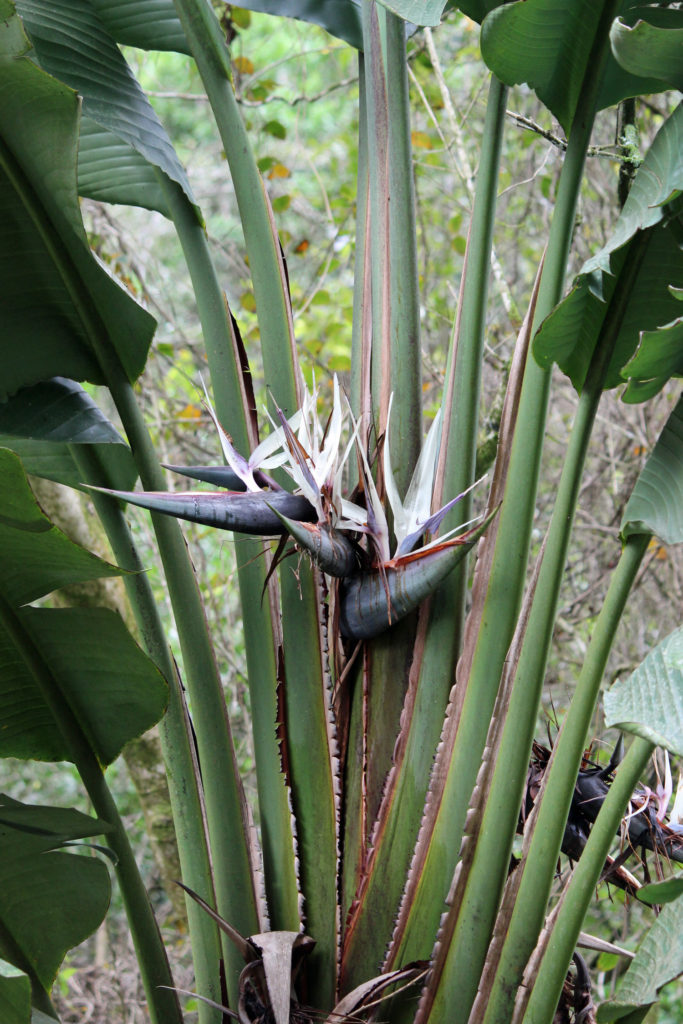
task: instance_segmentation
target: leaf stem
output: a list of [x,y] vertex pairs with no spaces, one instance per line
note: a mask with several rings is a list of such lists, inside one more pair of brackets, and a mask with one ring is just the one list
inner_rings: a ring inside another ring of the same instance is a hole
[[610,848],[618,831],[623,813],[654,748],[652,744],[637,736],[633,741],[616,775],[593,826],[587,843],[561,899],[552,923],[552,930],[540,964],[534,972],[533,987],[523,1019],[526,1024],[552,1020],[566,975],[567,966],[572,956],[585,916]]
[[[183,879],[194,890],[215,898],[198,769],[189,731],[189,723],[178,672],[169,649],[149,580],[120,506],[94,491],[91,498],[111,544],[117,564],[128,571],[123,580],[132,610],[146,651],[165,677],[170,692],[167,711],[158,725],[173,814],[173,820]],[[186,898],[196,984],[199,993],[217,1002],[221,999],[219,968],[221,950],[217,927],[193,900]],[[70,451],[85,481],[100,486],[111,486],[95,449],[86,445],[70,445]],[[222,1014],[201,1001],[198,1008],[200,1024],[220,1024]]]

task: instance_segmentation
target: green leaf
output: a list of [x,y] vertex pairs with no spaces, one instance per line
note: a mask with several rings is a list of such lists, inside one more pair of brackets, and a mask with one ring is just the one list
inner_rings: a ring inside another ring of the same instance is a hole
[[[667,82],[670,87],[683,91],[683,13],[680,9],[660,12],[651,8],[644,8],[642,12],[646,20],[639,20],[632,28],[619,19],[614,22],[610,34],[612,50],[620,65],[633,74],[645,77],[654,77]],[[655,15],[666,14],[668,25],[651,24],[650,11]]]
[[86,391],[73,381],[59,377],[22,389],[0,406],[0,447],[8,447],[20,456],[27,472],[76,487],[83,479],[68,446],[75,444],[91,444],[100,446],[99,457],[112,487],[127,490],[133,487],[137,476],[137,471],[129,448]]
[[[42,67],[82,95],[84,115],[125,143],[128,151],[119,147],[109,149],[114,140],[90,133],[89,142],[89,176],[85,181],[91,180],[95,144],[97,148],[98,171],[105,178],[110,195],[113,189],[113,176],[124,154],[130,158],[130,149],[178,183],[192,201],[191,189],[184,170],[162,125],[111,36],[106,30],[89,0],[17,0],[17,8],[31,39]],[[128,165],[125,181],[129,198],[135,192],[130,188],[131,169]],[[151,192],[145,187],[142,198],[149,204]],[[133,160],[132,170],[138,169],[139,161]],[[162,198],[162,212],[167,212]]]
[[100,346],[113,345],[129,379],[134,381],[144,366],[155,322],[100,266],[87,246],[76,191],[76,162],[79,108],[77,94],[43,72],[24,56],[27,43],[8,0],[2,0],[3,19],[0,23],[0,224],[0,273],[3,283],[3,370],[0,400],[24,386],[59,374],[103,384],[106,376],[99,363]]
[[[605,329],[612,330],[610,303],[620,287],[619,274],[630,275],[620,282],[627,295],[618,304],[618,331],[604,386],[613,387],[632,376],[635,384],[656,372],[659,378],[653,394],[676,369],[677,350],[668,361],[663,357],[653,368],[651,352],[663,352],[674,339],[674,333],[656,330],[670,324],[681,314],[676,295],[683,279],[683,262],[680,257],[680,222],[675,217],[665,221],[664,203],[683,188],[683,106],[679,106],[659,131],[635,177],[631,191],[610,239],[604,247],[584,264],[569,294],[544,321],[533,342],[533,353],[539,364],[545,367],[555,361],[569,377],[577,390],[582,389],[591,359]],[[624,369],[640,341],[648,361],[628,370]],[[653,228],[648,239],[639,241],[638,232]],[[644,344],[644,332],[655,332]],[[642,400],[640,391],[635,400]]]
[[457,0],[449,0],[445,9],[447,11],[451,9],[456,8],[471,19],[480,24],[489,12],[502,5],[507,0],[462,0],[462,2],[457,2]]
[[636,533],[654,533],[666,544],[683,542],[683,397],[681,397],[671,414],[638,478],[624,512],[621,527],[621,534],[624,539]]
[[59,852],[68,841],[101,834],[109,829],[106,824],[70,809],[27,806],[0,794],[0,956],[16,966],[33,970],[45,989],[49,989],[66,952],[92,934],[104,918],[110,899],[110,883],[108,869],[100,860],[92,856]]
[[78,191],[81,196],[104,202],[135,206],[160,212],[165,216],[170,215],[153,166],[125,142],[87,117],[82,117],[80,131],[78,155]]
[[653,331],[642,331],[640,338],[640,347],[632,360],[623,367],[622,375],[629,378],[629,383],[623,397],[624,401],[632,403],[643,401],[659,391],[671,377],[683,377],[683,317]]
[[440,24],[443,12],[447,5],[447,0],[379,0],[380,3],[403,20],[422,27],[426,26],[435,27]]
[[657,746],[661,746],[675,754],[683,754],[683,626],[659,644],[626,680],[616,682],[604,696],[605,724],[607,728],[616,727],[639,736]]
[[602,1004],[598,1011],[598,1021],[610,1021],[625,1017],[634,1011],[657,1001],[659,991],[663,986],[683,973],[683,896],[667,905],[651,927],[618,987],[616,999]]
[[[34,652],[49,669],[54,698],[67,703],[101,764],[111,764],[128,741],[140,735],[159,720],[166,708],[167,690],[163,678],[151,661],[135,643],[118,615],[105,608],[26,608],[17,614]],[[0,622],[0,706],[4,728],[0,734],[0,756],[53,761],[74,759],[73,753],[56,728],[50,708],[31,667],[27,665],[13,633]]]
[[679,104],[659,130],[636,174],[626,202],[618,219],[611,237],[607,244],[583,266],[582,274],[597,269],[609,271],[610,255],[619,248],[640,229],[644,229],[658,223],[666,214],[664,206],[683,190],[683,104]]
[[288,17],[318,25],[334,36],[343,40],[359,50],[363,49],[360,7],[360,0],[240,0],[240,7],[272,15]]
[[0,591],[11,604],[16,607],[37,599],[63,586],[97,578],[121,575],[122,570],[108,564],[72,542],[52,524],[39,507],[29,487],[19,459],[12,453],[3,448],[0,452],[0,477],[4,483],[0,495],[0,559],[3,569],[0,580]]
[[[578,99],[600,21],[603,5],[590,0],[518,0],[494,9],[483,21],[481,38],[482,56],[490,68],[505,84],[514,85],[526,82],[560,122],[567,135],[571,128]],[[668,85],[657,77],[645,79],[629,73],[610,55],[607,60],[604,77],[597,102],[598,110],[610,106],[629,96],[666,89]],[[634,5],[625,0],[622,6],[622,13]]]
[[[101,763],[111,763],[126,742],[152,726],[164,712],[167,690],[160,673],[133,641],[118,615],[103,608],[47,609],[24,608],[0,619],[0,756],[33,757],[46,760],[72,760],[73,754],[55,723],[54,709],[67,704]],[[0,449],[0,477],[4,483],[0,498],[0,595],[2,602],[15,609],[61,586],[97,577],[117,575],[121,572],[71,542],[54,527],[36,504],[16,455]],[[44,666],[43,676],[38,678],[36,664]],[[47,675],[48,694],[42,685]]]
[[30,980],[26,974],[6,961],[0,959],[0,1019],[5,1024],[29,1024],[31,1016],[31,993]]
[[10,399],[0,405],[0,432],[13,436],[53,442],[126,445],[123,440],[86,391],[79,385],[65,378],[56,377],[20,390]]
[[683,876],[680,875],[658,883],[652,883],[642,886],[638,891],[638,899],[641,901],[651,905],[669,903],[683,895]]
[[97,13],[107,30],[117,42],[147,50],[174,51],[191,55],[186,38],[176,14],[173,0],[117,0],[116,4],[108,0],[91,0],[91,5]]
[[[658,343],[663,342],[661,325],[667,324],[680,309],[668,285],[683,282],[683,261],[675,232],[662,224],[650,230],[647,239],[639,234],[611,255],[609,273],[598,270],[583,272],[576,278],[572,290],[543,323],[533,342],[533,355],[541,366],[547,367],[556,361],[578,392],[582,390],[593,355],[607,331],[616,331],[613,352],[604,382],[604,389],[617,387],[628,376],[651,376],[649,365],[632,371],[625,366],[647,334],[649,352],[653,349],[648,332],[652,332]],[[665,374],[663,383],[672,375],[662,368],[660,375]]]

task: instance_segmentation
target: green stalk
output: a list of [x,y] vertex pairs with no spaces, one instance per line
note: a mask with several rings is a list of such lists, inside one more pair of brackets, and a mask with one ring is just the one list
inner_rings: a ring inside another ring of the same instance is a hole
[[[412,855],[453,676],[459,644],[457,624],[463,617],[454,607],[462,607],[467,579],[466,572],[455,586],[451,584],[458,566],[430,602],[428,630],[420,638],[413,662],[410,688],[411,704],[406,706],[404,738],[394,757],[397,772],[384,797],[372,857],[369,881],[357,919],[356,934],[347,954],[349,963],[355,958],[359,967],[353,976],[360,980],[361,966],[369,949],[377,963],[383,955],[383,938],[392,927]],[[461,305],[461,324],[457,352],[458,371],[449,392],[453,413],[441,450],[448,453],[442,492],[448,497],[465,489],[472,480],[476,443],[476,429],[490,252],[505,105],[506,88],[494,79],[490,88],[473,213],[472,240],[466,257],[466,284]],[[462,521],[470,517],[459,504],[456,514]]]
[[[507,711],[504,732],[482,825],[471,885],[480,885],[480,893],[492,891],[491,878],[498,878],[500,891],[507,875],[509,856],[522,798],[556,612],[558,598],[585,457],[604,382],[627,307],[650,235],[644,232],[633,242],[612,296],[580,399],[558,490],[539,577]],[[547,823],[558,844],[554,852],[544,844],[548,858],[543,862],[536,858],[520,889],[505,940],[505,963],[499,968],[487,1009],[486,1022],[505,1021],[510,993],[517,985],[543,922],[563,832]],[[565,822],[583,750],[584,731],[580,747],[573,746],[573,763],[562,783],[563,801],[558,805],[550,785],[546,791],[557,821]],[[597,692],[595,684],[575,693],[569,713],[587,724],[595,707]],[[488,829],[493,821],[499,831],[495,848],[491,844]],[[496,906],[484,896],[489,911],[479,911],[491,919]],[[634,575],[640,558],[630,560]],[[613,636],[619,619],[609,621]],[[624,604],[617,605],[620,613]]]
[[[351,368],[350,401],[354,416],[357,420],[364,412],[369,382],[365,380],[365,348],[363,334],[366,317],[370,315],[370,299],[367,286],[367,278],[370,242],[369,231],[369,172],[368,163],[367,88],[364,55],[360,51],[358,55],[359,80],[358,170],[357,175],[356,220],[356,234],[354,254],[354,275],[353,316],[351,346]],[[357,469],[352,463],[349,472],[349,494],[357,482]]]
[[[285,674],[288,683],[283,690],[288,714],[284,740],[292,767],[292,797],[300,840],[299,852],[306,919],[319,942],[318,958],[336,947],[336,895],[334,879],[328,865],[336,860],[336,810],[327,724],[328,708],[316,586],[311,571],[302,565],[298,580],[286,569],[281,575]],[[290,305],[278,238],[270,217],[270,208],[230,82],[229,55],[215,15],[206,0],[175,0],[175,5],[206,89],[229,163],[245,237],[260,328],[266,382],[280,408],[289,415],[298,407],[299,381]],[[316,997],[328,1002],[334,990],[334,956],[324,957],[329,969],[309,972],[319,986]],[[245,623],[257,617],[254,603],[245,606]],[[307,629],[301,624],[315,615],[319,629]],[[291,832],[284,854],[291,863]],[[326,858],[329,869],[321,874],[320,862]],[[268,708],[272,708],[276,691],[270,690]],[[269,726],[274,732],[277,719],[272,717]],[[288,925],[298,931],[298,920]],[[301,715],[301,708],[307,708],[311,714]],[[300,758],[299,751],[307,751],[308,757]]]
[[[227,711],[198,587],[178,523],[167,515],[151,514],[179,635],[196,733],[204,789],[213,863],[218,913],[245,936],[260,930],[247,830],[243,793],[237,771]],[[128,383],[115,373],[115,367],[108,367],[108,384],[136,459],[143,487],[148,490],[163,490],[165,482],[132,389]],[[237,978],[243,964],[239,954],[226,938],[222,943],[224,959],[229,966],[227,977],[231,1004],[237,1005]]]
[[381,37],[380,17],[384,23],[384,7],[378,11],[375,0],[364,0],[361,11],[364,46],[365,84],[365,102],[367,117],[367,144],[369,183],[370,223],[371,310],[372,335],[371,360],[371,394],[373,423],[366,426],[367,432],[374,425],[376,438],[385,428],[391,385],[390,375],[391,357],[390,305],[389,290],[390,235],[389,218],[390,191],[389,180],[389,137],[388,106],[385,61]]
[[[129,572],[122,579],[146,651],[165,677],[170,692],[166,713],[158,725],[168,783],[183,880],[196,892],[215,902],[213,881],[195,760],[179,678],[167,643],[147,573],[136,549],[123,513],[119,506],[93,491],[91,497],[111,544],[117,564]],[[217,1002],[221,1000],[219,963],[221,951],[217,926],[195,901],[187,897],[186,902],[196,984],[198,993]],[[103,471],[95,448],[83,445],[71,445],[71,453],[86,482],[106,487],[110,482]],[[200,1024],[220,1024],[222,1012],[200,1001],[198,1009]]]
[[284,277],[281,272],[279,244],[271,224],[268,201],[239,110],[230,79],[230,59],[224,37],[213,10],[207,0],[174,0],[174,4],[206,90],[230,168],[243,230],[253,284],[262,348],[270,357],[265,365],[266,382],[279,406],[289,416],[297,409],[296,355],[292,344],[290,308]]
[[[271,928],[285,930],[299,930],[299,898],[288,789],[282,770],[280,749],[275,727],[278,715],[276,694],[277,684],[276,644],[270,603],[262,598],[266,575],[263,543],[244,536],[235,545],[248,670],[266,889]],[[209,250],[206,234],[184,192],[164,175],[159,175],[159,180],[181,243],[192,282],[206,348],[218,418],[232,437],[237,449],[246,455],[252,444],[245,418],[245,403],[231,338],[228,309]]]
[[[187,672],[187,681],[197,725],[199,750],[216,875],[216,894],[219,913],[245,935],[259,930],[243,795],[236,768],[229,724],[221,684],[193,571],[178,523],[163,515],[153,515],[152,519],[167,580]],[[111,393],[130,443],[143,486],[151,490],[164,490],[165,482],[129,380],[105,322],[62,239],[52,223],[36,208],[34,220],[40,225],[44,244],[58,270]],[[237,978],[242,965],[240,957],[229,942],[221,936],[231,1000],[237,1001]],[[27,191],[26,203],[30,209],[37,203]]]
[[107,833],[107,843],[117,856],[116,871],[133,940],[153,1024],[182,1024],[182,1017],[162,939],[128,839],[128,834],[104,778],[103,772],[72,710],[63,698],[56,680],[34,646],[20,619],[0,595],[0,621],[12,639],[13,644],[32,676],[69,750],[89,796],[97,817],[111,825],[111,831]]
[[[438,493],[442,501],[468,490],[474,479],[486,317],[496,203],[496,195],[508,89],[493,75],[490,84],[471,222],[463,272],[462,294],[449,350],[449,361],[446,372],[447,388],[443,403],[448,431],[444,430],[439,460]],[[446,668],[448,679],[452,681],[455,662],[460,649],[467,587],[469,558],[454,570],[434,600],[428,651],[445,651],[449,645],[452,652]],[[443,523],[443,531],[471,519],[474,494],[465,495]]]
[[398,492],[405,495],[422,445],[422,404],[421,381],[420,307],[418,280],[415,202],[405,30],[405,22],[385,8],[387,107],[389,131],[389,162],[388,175],[389,197],[389,339],[379,339],[383,345],[390,345],[391,388],[393,395],[390,436]]
[[[393,399],[389,435],[399,492],[406,492],[422,443],[417,255],[405,35],[405,22],[371,0],[363,0],[364,77],[361,83],[362,126],[366,131],[362,151],[367,153],[370,213],[369,253],[371,273],[372,322],[371,385],[375,435],[370,437],[370,449],[386,427],[390,395]],[[416,616],[412,616],[374,641],[353,689],[353,708],[346,782],[346,819],[359,827],[346,830],[343,864],[345,911],[360,881],[364,893],[372,854],[366,844],[381,805],[394,750],[413,651]],[[341,984],[344,991],[367,979],[369,970],[379,967],[389,938],[403,882],[395,876],[389,889],[376,894],[383,905],[379,916],[367,913],[362,900],[356,901],[347,921],[342,958]],[[357,300],[354,340],[362,345],[354,355],[361,372],[366,370],[368,353],[363,343],[364,306]],[[355,296],[367,300],[364,273]],[[354,752],[365,749],[370,753],[366,762]],[[400,872],[406,869],[409,854],[404,856]],[[361,233],[365,231],[365,216],[358,226]]]
[[[508,474],[488,588],[468,679],[460,681],[466,688],[454,742],[431,829],[422,870],[410,899],[410,910],[402,930],[399,963],[430,955],[426,947],[436,934],[457,861],[470,797],[475,785],[501,675],[521,605],[535,505],[551,375],[530,359],[525,368],[517,424],[512,444]],[[600,34],[601,50],[589,61],[563,165],[533,323],[533,333],[561,297],[574,222],[574,216],[604,63],[607,32]],[[432,993],[437,989],[438,979],[434,975]],[[610,12],[617,0],[608,0]],[[488,942],[488,928],[481,926]]]
[[617,773],[593,826],[587,843],[561,899],[557,914],[554,918],[551,935],[534,979],[534,983],[523,1020],[527,1024],[544,1024],[552,1019],[560,996],[568,965],[573,954],[584,919],[607,856],[617,834],[622,816],[654,748],[652,744],[637,736],[633,741]]
[[[496,752],[493,776],[476,842],[476,848],[457,913],[457,921],[444,966],[443,998],[449,1006],[456,992],[465,1019],[476,993],[502,890],[508,874],[510,855],[521,805],[559,593],[585,457],[613,345],[600,348],[600,370],[592,374],[580,398],[564,464],[535,593],[511,693],[507,706],[500,746]],[[510,948],[524,965],[524,952],[530,953],[542,923],[546,905],[545,893],[536,889],[528,893],[528,903],[517,902],[519,920],[524,917],[524,926],[513,942],[508,931]],[[495,998],[489,998],[486,1019],[501,1023],[509,1019],[511,980],[507,978],[496,985]]]

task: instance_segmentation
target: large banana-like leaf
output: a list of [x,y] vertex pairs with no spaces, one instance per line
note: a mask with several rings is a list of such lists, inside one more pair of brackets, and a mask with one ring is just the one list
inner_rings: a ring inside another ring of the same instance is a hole
[[[680,258],[680,249],[674,228],[660,224],[649,230],[643,239],[638,235],[612,254],[609,273],[598,270],[583,272],[578,276],[570,293],[545,321],[534,342],[533,354],[542,366],[549,366],[554,360],[570,378],[578,392],[582,390],[593,353],[608,332],[617,331],[616,339],[605,382],[606,389],[616,387],[628,377],[659,376],[659,388],[670,375],[656,374],[656,368],[626,366],[640,343],[647,349],[651,348],[645,333],[667,323],[680,312],[680,307],[668,286],[683,286],[683,262]],[[619,298],[619,288],[625,291],[624,298]]]
[[637,1020],[644,1020],[644,1013],[657,1001],[660,989],[666,984],[683,974],[683,896],[666,906],[650,929],[640,946],[636,955],[618,986],[615,998],[599,1005],[597,1018],[600,1023],[627,1017],[631,1022],[634,1011],[641,1010],[642,1015]]
[[119,43],[149,50],[171,50],[190,55],[189,47],[175,10],[173,0],[117,0],[116,4],[107,0],[91,0],[91,5],[100,17],[107,30]]
[[106,376],[99,362],[99,345],[104,337],[115,348],[128,378],[133,381],[143,369],[155,322],[99,265],[88,248],[78,204],[75,175],[79,110],[77,94],[44,73],[24,55],[28,45],[9,0],[0,0],[0,220],[4,227],[0,238],[0,270],[3,282],[3,371],[0,400],[25,385],[60,374],[103,384]]
[[639,230],[655,225],[668,216],[666,204],[671,203],[683,189],[683,104],[679,104],[659,129],[636,174],[627,199],[608,242],[581,268],[584,273],[600,268],[608,273],[610,266],[610,256]]
[[134,486],[137,473],[129,448],[86,391],[73,381],[57,377],[20,390],[0,406],[0,447],[10,448],[20,456],[27,472],[72,486],[78,486],[82,479],[69,445],[98,445],[98,459],[105,466],[111,485],[125,489]]
[[683,398],[680,398],[665,426],[638,479],[624,511],[621,529],[624,538],[640,533],[652,533],[668,544],[683,542]]
[[676,754],[683,754],[683,628],[677,630],[655,648],[626,680],[616,682],[605,695],[605,723],[608,728],[615,726],[644,738],[654,745],[662,746]]
[[28,975],[4,960],[0,960],[0,1018],[7,1024],[28,1024],[31,1020],[31,987]]
[[[623,396],[624,402],[633,403],[645,401],[659,392],[671,377],[683,377],[683,317],[679,316],[676,320],[650,331],[643,331],[640,336],[640,346],[634,357],[623,367],[623,376],[628,378],[628,384]],[[680,297],[680,290],[676,297]]]
[[[595,59],[592,52],[596,33],[608,33],[612,16],[620,14],[626,16],[634,0],[624,0],[620,3],[596,3],[592,0],[519,0],[499,7],[490,13],[482,24],[482,56],[493,72],[508,86],[527,82],[560,122],[566,133],[570,131],[587,63]],[[644,78],[634,75],[622,68],[610,53],[607,59],[605,73],[598,100],[598,109],[613,105],[625,97],[667,89],[669,84],[658,77]]]
[[646,7],[638,12],[646,20],[640,20],[632,27],[618,19],[612,27],[611,34],[612,50],[619,64],[632,73],[644,77],[654,77],[668,82],[672,88],[683,90],[683,13],[679,8],[671,10]]
[[362,50],[361,7],[361,0],[246,0],[240,5],[247,9],[273,15],[293,18],[318,25],[333,35],[343,40],[357,49]]
[[[71,809],[26,805],[0,793],[0,957],[24,971],[30,970],[34,982],[49,991],[65,953],[90,935],[100,924],[108,908],[110,897],[110,878],[105,864],[99,858],[78,856],[64,851],[72,842],[106,833],[109,829],[108,824]],[[5,981],[0,990],[7,985],[8,972],[3,972]],[[12,1019],[2,1016],[3,1024]]]
[[0,735],[1,755],[50,760],[72,760],[75,754],[57,725],[61,708],[74,717],[101,764],[111,763],[126,742],[144,731],[160,719],[166,704],[167,688],[158,670],[135,644],[118,616],[108,610],[84,608],[56,609],[23,607],[26,603],[70,583],[121,572],[72,543],[51,524],[35,503],[17,457],[6,450],[0,451],[0,471],[4,483],[0,504],[0,558],[3,568],[0,590],[2,613],[0,625],[0,701],[4,726]]
[[[115,202],[132,202],[168,212],[153,169],[157,168],[175,182],[192,198],[189,183],[173,147],[149,101],[129,69],[115,42],[101,21],[90,0],[40,0],[18,0],[17,5],[42,67],[83,96],[83,112],[88,119],[87,144],[79,161],[84,173],[79,173],[79,189],[82,194]],[[106,130],[104,134],[96,130],[98,126]]]
[[[620,274],[631,273],[630,261],[637,258],[636,275],[619,310],[618,332],[605,386],[614,387],[628,376],[662,373],[666,366],[623,369],[638,344],[641,333],[666,324],[680,316],[675,289],[683,283],[678,223],[665,222],[664,204],[683,189],[683,106],[679,106],[660,129],[635,177],[629,196],[608,242],[584,265],[569,294],[544,322],[534,341],[534,356],[543,367],[556,360],[579,391],[583,385],[591,358],[604,330],[610,328],[610,302],[617,291]],[[637,234],[653,228],[647,240],[637,241]],[[642,347],[644,353],[652,347],[647,341]],[[644,251],[636,248],[640,243],[645,246]]]
[[427,26],[434,27],[440,24],[442,15],[447,5],[447,0],[378,0],[383,6],[403,20],[419,26]]

